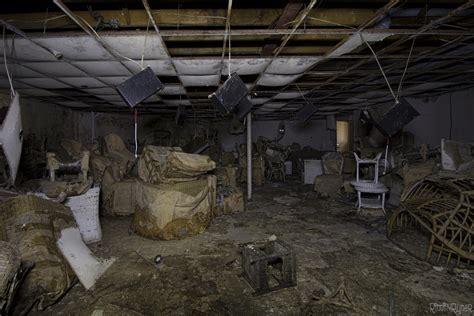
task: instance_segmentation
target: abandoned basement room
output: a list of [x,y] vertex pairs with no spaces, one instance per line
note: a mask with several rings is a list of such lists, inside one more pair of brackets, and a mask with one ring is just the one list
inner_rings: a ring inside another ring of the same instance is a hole
[[0,56],[0,315],[474,315],[474,0],[217,0],[48,0],[26,1],[2,1],[0,8],[1,41]]

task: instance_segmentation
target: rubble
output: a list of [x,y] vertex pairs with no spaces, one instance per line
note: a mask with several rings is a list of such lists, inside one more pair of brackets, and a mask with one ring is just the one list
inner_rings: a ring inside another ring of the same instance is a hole
[[323,195],[323,196],[336,197],[340,190],[340,189],[344,187],[343,175],[333,174],[325,174],[321,175],[315,177],[314,184],[314,191],[315,191]]

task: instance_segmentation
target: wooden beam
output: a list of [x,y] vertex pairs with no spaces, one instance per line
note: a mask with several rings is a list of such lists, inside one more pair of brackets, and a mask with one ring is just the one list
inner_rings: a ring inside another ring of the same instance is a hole
[[[226,9],[164,9],[151,12],[160,27],[194,26],[213,27],[225,27]],[[232,26],[268,27],[282,15],[284,9],[270,8],[256,8],[252,9],[232,9]],[[373,9],[339,8],[318,8],[318,10],[311,10],[310,15],[319,19],[352,26],[356,26],[362,23],[375,13]],[[94,12],[103,17],[104,21],[117,20],[122,28],[146,28],[148,21],[148,16],[145,10],[100,10]],[[45,25],[44,12],[39,13],[26,13],[0,14],[0,18],[5,20],[25,30],[43,30]],[[48,12],[47,29],[73,29],[78,27],[70,19],[61,12]],[[95,26],[95,20],[88,11],[75,11],[75,15]],[[305,24],[310,27],[317,26],[328,26],[328,24],[320,21],[308,20]]]
[[[290,0],[284,8],[282,13],[278,19],[270,26],[270,28],[277,29],[284,29],[289,27],[289,23],[293,21],[304,6],[304,2],[295,0]],[[262,47],[261,56],[272,56],[273,50],[277,47],[277,43],[270,43],[270,41],[276,42],[280,40],[282,36],[273,36],[265,40],[267,43]]]

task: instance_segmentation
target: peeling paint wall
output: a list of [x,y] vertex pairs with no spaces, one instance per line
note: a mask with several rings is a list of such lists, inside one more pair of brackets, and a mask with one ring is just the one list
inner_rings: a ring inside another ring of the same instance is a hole
[[22,114],[23,132],[25,140],[34,135],[36,139],[40,141],[46,138],[46,149],[56,149],[62,138],[73,138],[75,129],[74,120],[74,114],[72,110],[65,109],[55,105],[39,102],[34,100],[22,99],[20,97],[21,110]]
[[[284,121],[286,131],[285,136],[278,142],[283,145],[290,145],[295,142],[300,144],[301,147],[309,146],[321,151],[331,151],[335,150],[335,133],[326,129],[326,120],[316,120],[309,122],[307,126],[302,126],[302,123],[294,121]],[[246,134],[237,135],[233,135],[228,132],[229,123],[220,123],[216,126],[219,132],[219,138],[225,151],[230,151],[235,149],[235,144],[245,143],[246,138]],[[255,143],[260,135],[270,139],[275,139],[280,121],[254,121],[252,131],[252,139]]]
[[[408,99],[415,108],[421,114],[404,128],[415,135],[415,146],[426,142],[432,148],[440,145],[440,140],[443,138],[449,139],[451,122],[452,120],[451,139],[464,142],[474,142],[474,88],[472,89],[442,95],[436,98],[428,99]],[[450,111],[450,103],[452,106],[452,111]]]

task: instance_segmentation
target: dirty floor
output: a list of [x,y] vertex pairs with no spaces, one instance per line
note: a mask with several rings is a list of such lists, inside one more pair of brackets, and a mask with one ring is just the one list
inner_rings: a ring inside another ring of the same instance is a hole
[[[357,216],[352,205],[319,198],[309,187],[291,181],[284,184],[269,184],[255,190],[253,202],[247,204],[247,212],[219,217],[213,220],[207,232],[197,236],[178,241],[155,241],[146,239],[129,232],[130,217],[120,218],[102,218],[103,241],[90,247],[98,256],[119,258],[98,282],[93,290],[88,292],[78,283],[55,305],[45,311],[32,313],[40,315],[265,315],[324,315],[341,314],[364,315],[416,315],[431,314],[430,303],[474,304],[474,282],[471,274],[456,274],[418,259],[386,239],[383,219],[377,212]],[[296,253],[298,286],[254,297],[253,291],[241,276],[242,272],[238,244],[264,239],[274,235],[290,244]],[[338,288],[342,281],[344,285],[335,298],[329,298]],[[162,262],[156,266],[153,258],[162,255]],[[419,242],[418,253],[422,256],[424,243]]]

